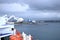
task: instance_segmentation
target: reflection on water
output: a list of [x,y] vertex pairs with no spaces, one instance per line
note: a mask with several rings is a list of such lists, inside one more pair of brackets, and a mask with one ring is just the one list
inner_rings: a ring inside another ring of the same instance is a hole
[[60,40],[60,23],[43,23],[39,24],[25,24],[15,25],[15,28],[21,32],[25,32],[27,34],[31,34],[32,35],[34,40]]

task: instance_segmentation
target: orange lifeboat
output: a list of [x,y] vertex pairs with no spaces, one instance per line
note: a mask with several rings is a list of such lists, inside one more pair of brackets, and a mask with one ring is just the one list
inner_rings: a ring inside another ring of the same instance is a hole
[[23,38],[20,32],[18,32],[17,30],[16,35],[12,35],[10,36],[10,40],[23,40]]
[[[24,35],[26,36],[23,35],[18,31],[17,30],[15,35],[11,35],[10,38],[10,40],[33,40],[31,35]],[[23,34],[24,34],[24,33],[23,32]]]

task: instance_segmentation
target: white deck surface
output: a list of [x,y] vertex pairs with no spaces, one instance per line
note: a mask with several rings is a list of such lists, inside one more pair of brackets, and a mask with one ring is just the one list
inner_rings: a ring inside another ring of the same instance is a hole
[[[3,37],[7,36],[12,35],[13,31],[10,29],[15,27],[13,26],[15,25],[3,25],[1,26],[0,27],[0,38]],[[8,33],[10,34],[5,34]],[[2,34],[2,35],[1,36],[1,34]]]

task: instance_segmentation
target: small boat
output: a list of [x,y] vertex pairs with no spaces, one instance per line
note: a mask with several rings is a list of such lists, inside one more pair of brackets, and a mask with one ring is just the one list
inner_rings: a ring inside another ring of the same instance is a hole
[[7,20],[5,16],[4,17],[0,17],[0,40],[32,40],[32,36],[30,34],[28,35],[23,32],[22,34],[14,28],[14,24],[6,24]]

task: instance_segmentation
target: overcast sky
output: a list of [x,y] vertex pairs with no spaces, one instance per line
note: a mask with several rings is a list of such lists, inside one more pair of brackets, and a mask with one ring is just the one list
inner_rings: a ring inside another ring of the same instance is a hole
[[[59,11],[60,11],[60,0],[0,0],[0,11],[2,11],[2,12],[22,12],[22,13],[19,13],[21,15],[23,16],[24,15],[24,16],[33,16],[36,17],[36,16],[41,18],[55,18],[56,17],[56,18],[60,18],[60,12]],[[15,13],[15,15],[18,15],[18,13]],[[1,15],[1,12],[0,12]],[[14,14],[14,13],[13,13]]]

